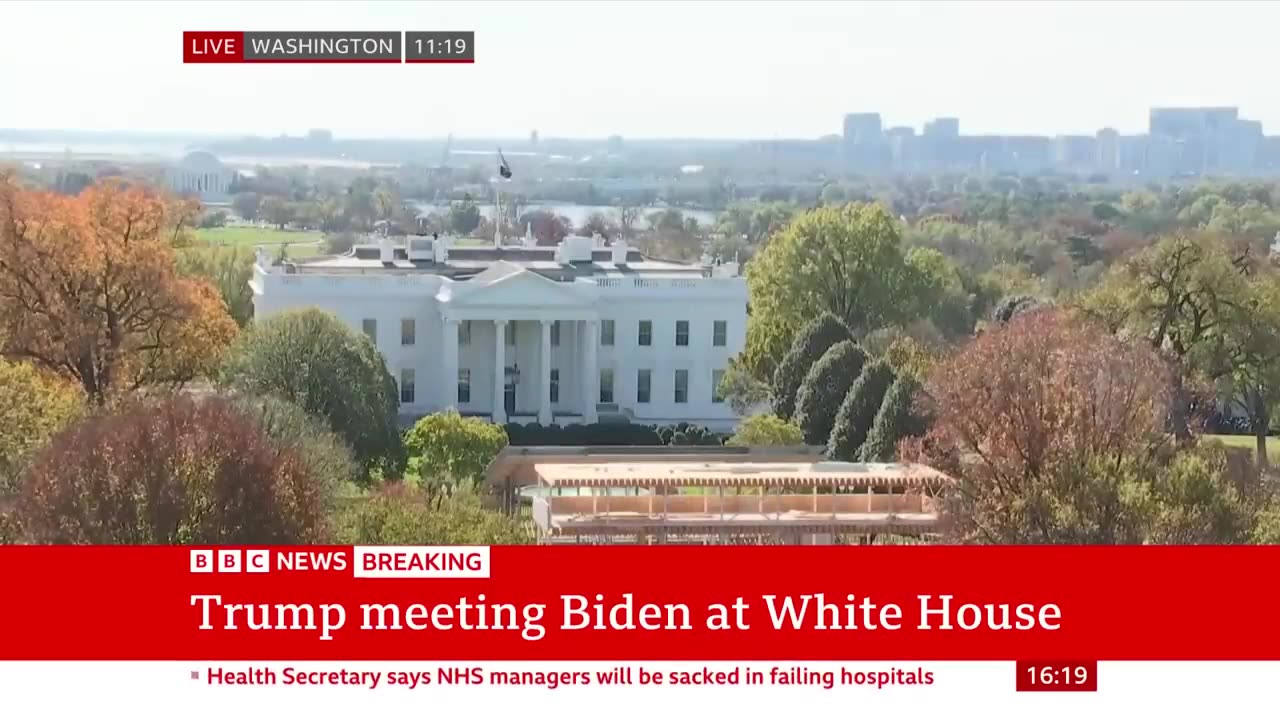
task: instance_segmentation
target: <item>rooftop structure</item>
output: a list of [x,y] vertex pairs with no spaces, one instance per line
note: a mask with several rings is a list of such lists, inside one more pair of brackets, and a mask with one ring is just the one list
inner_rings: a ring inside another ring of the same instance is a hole
[[581,454],[569,449],[540,448],[531,454],[506,453],[490,467],[489,482],[509,488],[514,478],[532,475],[536,482],[520,490],[528,498],[540,543],[828,544],[866,541],[876,535],[931,537],[938,532],[939,514],[933,497],[951,480],[940,472],[921,465],[824,462],[814,457],[818,448],[786,448],[754,453],[685,452],[686,448],[662,448],[650,454],[630,454],[625,449]]

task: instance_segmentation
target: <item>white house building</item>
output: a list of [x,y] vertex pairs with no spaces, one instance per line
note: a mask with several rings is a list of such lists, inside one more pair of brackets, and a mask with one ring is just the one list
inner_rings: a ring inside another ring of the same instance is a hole
[[399,384],[403,415],[409,418],[452,407],[464,414],[490,417],[495,422],[562,424],[615,420],[651,424],[691,422],[719,430],[731,429],[737,418],[715,389],[731,358],[744,347],[748,292],[736,263],[677,263],[648,258],[619,242],[606,248],[600,238],[568,237],[557,247],[538,247],[529,236],[522,245],[456,246],[450,238],[412,236],[359,246],[342,256],[273,265],[268,253],[260,249],[251,283],[257,319],[290,309],[316,307],[329,311],[374,340]]

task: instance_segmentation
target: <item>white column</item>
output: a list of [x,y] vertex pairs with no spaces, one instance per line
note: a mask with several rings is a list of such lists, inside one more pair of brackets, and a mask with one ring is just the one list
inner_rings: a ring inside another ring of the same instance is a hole
[[595,320],[584,321],[583,345],[584,357],[582,381],[583,385],[583,398],[584,402],[583,419],[585,423],[594,423],[598,421],[597,406],[599,399],[599,375],[597,355],[599,342],[599,323]]
[[451,318],[444,318],[442,323],[443,327],[443,367],[442,372],[443,378],[444,396],[440,405],[444,409],[455,409],[457,405],[458,369],[458,339],[459,321]]
[[550,382],[551,366],[551,339],[552,321],[543,319],[541,323],[541,342],[540,377],[539,396],[540,400],[538,422],[544,426],[551,425],[553,420],[551,402],[551,386]]
[[506,422],[505,401],[505,358],[506,328],[508,320],[495,320],[495,360],[493,414],[492,419],[494,423],[502,424]]

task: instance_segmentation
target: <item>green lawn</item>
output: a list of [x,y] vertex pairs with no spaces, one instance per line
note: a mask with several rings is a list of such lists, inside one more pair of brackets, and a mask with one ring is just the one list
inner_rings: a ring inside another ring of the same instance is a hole
[[[1218,441],[1229,447],[1236,448],[1243,448],[1252,451],[1256,448],[1256,442],[1254,436],[1238,435],[1204,435],[1204,439]],[[1280,437],[1267,437],[1267,449],[1269,458],[1272,463],[1280,464]]]
[[273,228],[265,228],[236,226],[232,227],[196,229],[195,233],[198,244],[210,247],[239,247],[252,248],[265,245],[274,257],[276,248],[282,245],[286,245],[286,254],[289,258],[298,259],[325,254],[322,242],[323,234],[317,231],[280,230]]
[[249,246],[306,243],[319,243],[322,239],[322,233],[315,231],[280,230],[273,228],[264,228],[242,226],[196,229],[197,239],[210,245],[245,245]]

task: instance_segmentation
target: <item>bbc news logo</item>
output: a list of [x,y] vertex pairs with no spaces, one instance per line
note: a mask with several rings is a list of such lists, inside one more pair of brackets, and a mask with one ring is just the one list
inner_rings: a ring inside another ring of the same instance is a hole
[[190,553],[190,572],[195,573],[238,573],[242,572],[253,573],[265,573],[270,571],[270,550],[262,549],[251,550],[225,549],[214,550],[210,549],[192,549]]
[[287,549],[259,549],[207,548],[209,549],[190,549],[190,572],[195,573],[254,573],[308,571],[330,571],[345,572],[349,567],[348,551],[325,548]]

